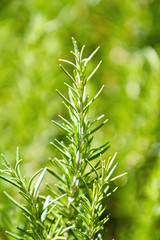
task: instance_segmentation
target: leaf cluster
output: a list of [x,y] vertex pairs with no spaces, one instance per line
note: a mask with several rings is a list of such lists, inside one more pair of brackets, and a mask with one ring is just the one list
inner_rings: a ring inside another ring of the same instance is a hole
[[[19,148],[17,148],[17,154],[15,167],[12,167],[10,163],[7,161],[3,155],[2,156],[4,163],[5,170],[1,170],[0,178],[8,182],[14,186],[19,189],[19,193],[25,200],[25,204],[20,202],[15,199],[8,193],[4,192],[7,197],[19,208],[21,209],[24,217],[24,222],[27,223],[24,229],[17,227],[20,233],[19,235],[6,231],[6,233],[15,239],[21,239],[19,240],[28,239],[40,240],[47,239],[65,239],[63,236],[65,231],[69,229],[64,229],[61,225],[61,219],[54,215],[52,211],[54,207],[54,203],[64,196],[64,195],[57,198],[58,199],[51,200],[50,194],[46,198],[39,196],[39,188],[42,181],[45,175],[47,168],[41,169],[36,172],[30,179],[27,183],[26,177],[23,177],[20,166],[22,160],[19,156]],[[34,182],[35,178],[40,174],[39,178]]]
[[[108,219],[108,215],[102,220],[102,215],[105,209],[103,205],[105,200],[110,194],[109,189],[111,180],[111,176],[118,164],[113,165],[116,154],[110,161],[103,160],[102,155],[110,146],[108,141],[101,146],[94,148],[92,147],[93,135],[95,133],[107,123],[107,119],[97,125],[96,124],[105,116],[103,115],[92,121],[88,117],[89,108],[104,88],[104,85],[90,101],[88,96],[86,94],[86,85],[96,72],[101,63],[101,61],[89,76],[86,76],[86,71],[87,65],[98,50],[99,46],[88,58],[83,58],[84,45],[80,51],[79,50],[76,42],[73,38],[74,52],[70,52],[75,56],[75,62],[71,62],[60,58],[60,61],[68,64],[73,67],[73,76],[68,72],[64,66],[60,65],[65,73],[71,80],[71,84],[66,84],[68,88],[68,98],[67,98],[57,90],[58,93],[62,99],[69,112],[70,119],[69,121],[60,115],[61,122],[52,121],[55,124],[66,132],[66,136],[70,143],[66,146],[64,142],[56,140],[50,143],[55,147],[62,157],[61,159],[54,158],[49,161],[56,167],[60,173],[60,176],[54,170],[49,170],[50,173],[57,178],[60,183],[57,188],[60,193],[67,195],[67,200],[61,207],[61,211],[64,220],[64,224],[71,225],[73,224],[75,227],[69,231],[68,239],[101,239],[105,232],[104,225]],[[93,161],[98,158],[99,156],[101,160]]]
[[[56,139],[51,143],[56,150],[60,153],[61,157],[60,159],[57,158],[49,159],[54,168],[47,167],[38,171],[28,182],[22,175],[20,168],[21,159],[19,157],[19,151],[17,148],[17,156],[15,168],[12,167],[8,161],[4,158],[4,162],[5,170],[1,170],[0,178],[8,182],[18,188],[20,193],[27,203],[25,204],[20,203],[7,193],[4,194],[18,207],[22,210],[24,216],[27,222],[26,230],[18,227],[23,237],[8,232],[9,235],[16,239],[36,239],[41,240],[48,239],[57,240],[55,239],[102,240],[106,231],[104,227],[109,218],[108,216],[102,217],[106,208],[104,202],[109,195],[117,189],[110,190],[110,183],[116,178],[111,178],[117,164],[114,164],[115,156],[107,161],[102,158],[102,155],[110,146],[108,141],[101,146],[94,148],[92,146],[93,137],[96,132],[105,125],[107,119],[101,122],[104,114],[92,121],[89,118],[88,113],[91,105],[103,90],[104,86],[100,89],[94,97],[90,100],[88,95],[86,95],[86,86],[88,82],[94,75],[100,66],[101,60],[90,75],[86,77],[86,69],[88,64],[99,49],[99,47],[87,58],[83,58],[83,53],[85,46],[79,51],[76,41],[72,37],[74,48],[74,52],[70,52],[74,55],[75,62],[71,62],[60,58],[60,61],[68,64],[73,67],[73,76],[68,72],[64,66],[60,65],[65,74],[70,78],[71,84],[65,83],[68,89],[68,98],[57,90],[57,92],[62,99],[64,104],[68,110],[70,119],[68,120],[59,114],[60,122],[51,121],[66,132],[66,137],[69,141],[69,144],[63,142]],[[46,186],[54,198],[52,200],[49,194],[46,198],[39,195],[39,188],[47,170],[56,180],[55,186]],[[39,173],[40,175],[36,183],[34,180]]]

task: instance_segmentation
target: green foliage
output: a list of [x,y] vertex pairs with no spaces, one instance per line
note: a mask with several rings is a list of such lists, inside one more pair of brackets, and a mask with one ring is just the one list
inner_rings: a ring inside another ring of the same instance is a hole
[[[67,50],[71,48],[71,35],[78,39],[80,47],[84,42],[87,46],[85,53],[87,57],[99,44],[102,48],[92,60],[88,66],[88,73],[98,64],[98,59],[102,59],[103,67],[98,70],[92,80],[88,82],[88,94],[93,97],[104,84],[104,89],[90,109],[90,117],[93,119],[100,114],[104,113],[109,120],[107,127],[99,129],[93,142],[93,148],[103,144],[109,138],[111,142],[110,155],[117,151],[119,166],[117,172],[127,171],[128,175],[116,181],[116,185],[123,188],[112,195],[112,201],[105,202],[108,207],[104,214],[111,213],[111,221],[106,222],[109,230],[105,240],[115,239],[124,240],[128,239],[159,240],[160,232],[160,199],[159,189],[160,155],[159,151],[160,101],[160,40],[159,22],[160,10],[158,0],[137,0],[133,1],[127,0],[122,1],[116,0],[53,0],[32,0],[28,1],[14,0],[0,0],[0,7],[0,148],[0,152],[4,154],[14,166],[14,154],[16,146],[23,146],[21,153],[23,160],[23,173],[30,178],[38,168],[44,167],[49,156],[58,156],[54,148],[48,144],[48,138],[51,142],[55,137],[59,140],[64,138],[64,132],[59,128],[50,124],[49,119],[57,120],[58,112],[68,120],[66,112],[54,89],[58,89],[66,96],[63,86],[63,72],[58,71],[57,58],[65,58],[71,60]],[[20,226],[22,221],[20,213],[5,196],[2,192],[5,190],[17,199],[17,193],[12,186],[1,180],[0,185],[0,239],[6,240],[11,239],[3,232],[7,229],[12,232],[16,232],[11,225]],[[50,174],[48,181],[54,184],[54,180]],[[108,158],[108,150],[104,154],[104,158]],[[69,74],[71,68],[68,65]]]
[[[24,218],[25,218],[24,222],[26,223],[24,228],[16,227],[20,231],[19,235],[6,231],[6,233],[15,239],[35,239],[39,240],[44,239],[65,239],[63,236],[64,232],[69,230],[64,228],[60,225],[61,221],[57,219],[57,216],[52,214],[54,216],[48,220],[48,212],[54,207],[53,204],[61,198],[65,196],[63,195],[54,200],[50,200],[50,196],[48,195],[45,200],[46,201],[42,200],[38,193],[39,188],[42,181],[46,172],[47,168],[41,169],[30,179],[27,184],[25,177],[23,177],[21,172],[20,165],[22,159],[19,158],[19,150],[17,147],[17,151],[16,164],[14,169],[7,160],[3,156],[5,170],[1,170],[0,178],[8,182],[13,185],[19,189],[19,194],[26,200],[26,204],[22,204],[18,201],[14,199],[11,195],[4,191],[5,194],[11,201],[13,203],[22,210]],[[35,177],[41,172],[41,174],[36,182],[34,182]],[[46,224],[46,221],[50,222]]]
[[[79,52],[76,41],[72,38],[75,51],[71,53],[75,56],[75,63],[66,60],[60,59],[60,61],[65,62],[73,66],[73,78],[63,66],[61,66],[64,71],[71,80],[73,85],[67,84],[69,99],[57,90],[57,92],[63,100],[64,105],[67,107],[70,117],[70,122],[60,115],[59,116],[63,123],[53,122],[66,132],[66,136],[69,141],[69,145],[65,145],[64,142],[56,139],[51,143],[61,155],[62,159],[55,158],[50,160],[52,164],[57,167],[58,172],[47,167],[41,169],[32,176],[28,183],[21,173],[20,164],[22,160],[19,155],[19,148],[17,148],[17,155],[14,169],[9,162],[3,157],[5,170],[1,170],[0,178],[11,184],[19,189],[19,194],[26,200],[27,204],[22,204],[5,191],[5,194],[15,205],[21,209],[25,218],[25,228],[16,227],[21,232],[19,235],[6,231],[7,234],[16,239],[35,239],[39,240],[50,239],[54,240],[59,239],[75,239],[90,240],[88,239],[102,240],[106,231],[104,227],[110,217],[101,217],[107,207],[104,204],[105,199],[117,188],[110,190],[110,183],[122,175],[112,178],[111,177],[117,165],[114,165],[115,156],[107,162],[101,155],[110,147],[108,142],[99,147],[92,148],[93,134],[101,128],[106,122],[106,120],[95,127],[92,126],[105,115],[98,117],[95,121],[90,121],[88,114],[90,106],[104,88],[102,87],[98,92],[90,101],[88,95],[86,95],[86,87],[87,83],[97,70],[100,65],[100,63],[87,78],[86,69],[88,64],[99,48],[99,47],[87,58],[83,58],[84,45]],[[49,186],[47,187],[56,198],[51,201],[49,195],[46,197],[40,197],[38,191],[45,174],[47,171],[57,179],[56,190]],[[102,158],[95,164],[91,162],[100,156]],[[34,182],[35,177],[41,172],[38,181]]]

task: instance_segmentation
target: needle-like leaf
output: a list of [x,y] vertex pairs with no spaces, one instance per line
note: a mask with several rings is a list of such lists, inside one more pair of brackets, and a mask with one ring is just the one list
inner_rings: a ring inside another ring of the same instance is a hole
[[47,168],[45,167],[37,181],[34,187],[33,193],[33,197],[35,197],[39,188],[40,185],[43,179],[46,172]]
[[92,73],[88,76],[87,81],[88,82],[96,72],[100,66],[102,62],[101,60],[95,69],[94,69]]
[[27,210],[29,209],[26,209],[23,205],[18,202],[6,192],[4,190],[5,195],[18,207],[23,210],[23,211],[31,217],[32,217],[32,214]]

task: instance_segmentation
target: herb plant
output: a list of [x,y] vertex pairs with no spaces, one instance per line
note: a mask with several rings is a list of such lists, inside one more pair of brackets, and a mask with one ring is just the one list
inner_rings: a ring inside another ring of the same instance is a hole
[[[65,119],[63,116],[59,115],[61,123],[54,121],[52,122],[65,131],[67,140],[65,143],[56,139],[51,143],[61,155],[60,159],[54,158],[49,160],[55,168],[44,167],[44,169],[40,169],[28,182],[21,172],[20,165],[22,160],[19,156],[19,148],[17,148],[17,154],[15,167],[12,167],[2,154],[5,169],[1,170],[0,178],[8,182],[18,188],[21,196],[25,199],[25,203],[21,203],[5,192],[6,196],[18,207],[23,211],[25,226],[24,228],[17,227],[20,233],[5,232],[15,239],[54,240],[58,239],[79,240],[102,240],[106,232],[105,224],[109,219],[108,215],[102,217],[106,208],[104,204],[105,200],[111,193],[117,189],[110,190],[110,186],[111,182],[122,175],[115,177],[111,177],[117,165],[114,162],[116,154],[107,161],[103,159],[102,154],[110,147],[108,141],[100,147],[92,148],[93,134],[97,131],[108,121],[106,120],[97,124],[105,116],[103,115],[92,121],[89,118],[88,113],[91,105],[102,91],[104,86],[99,91],[91,100],[86,95],[86,88],[87,82],[94,76],[101,63],[101,61],[89,76],[86,76],[86,69],[88,64],[99,48],[99,47],[87,58],[83,58],[84,45],[80,52],[76,42],[72,37],[74,48],[72,53],[76,59],[74,63],[67,60],[60,59],[60,61],[69,64],[73,67],[73,76],[61,65],[62,69],[71,80],[71,84],[64,83],[68,86],[68,99],[62,93],[57,90],[57,92],[63,100],[64,105],[68,108],[70,120]],[[57,184],[53,186],[46,186],[50,192],[50,195],[46,196],[39,195],[39,187],[43,179],[46,172],[50,173],[56,180]],[[34,179],[40,174],[36,182]]]

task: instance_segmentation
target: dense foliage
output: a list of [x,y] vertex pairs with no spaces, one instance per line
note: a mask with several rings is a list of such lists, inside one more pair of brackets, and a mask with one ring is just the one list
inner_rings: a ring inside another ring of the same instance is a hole
[[[97,59],[102,59],[104,67],[100,69],[96,76],[89,83],[90,95],[95,95],[101,85],[105,85],[104,91],[94,104],[91,114],[93,117],[104,112],[109,120],[107,128],[100,130],[95,142],[95,146],[106,141],[106,137],[111,140],[111,153],[118,151],[119,172],[127,170],[129,175],[116,182],[122,188],[113,195],[107,211],[111,213],[111,220],[108,224],[109,234],[108,239],[131,240],[139,239],[144,240],[158,240],[160,235],[159,225],[160,221],[159,173],[160,169],[159,154],[159,125],[159,94],[160,88],[159,81],[160,69],[159,16],[160,12],[158,0],[140,0],[132,1],[126,0],[122,2],[117,0],[111,1],[90,0],[84,1],[66,1],[51,0],[47,1],[42,0],[38,1],[2,0],[0,4],[0,50],[1,54],[0,65],[0,98],[1,102],[0,109],[0,142],[0,150],[9,159],[14,159],[15,151],[17,144],[23,149],[21,152],[24,159],[25,173],[31,175],[38,168],[45,165],[49,156],[57,154],[52,153],[53,149],[47,143],[54,138],[62,138],[64,133],[48,124],[50,119],[55,119],[59,112],[66,116],[66,111],[53,89],[58,88],[63,93],[63,75],[59,73],[57,61],[68,49],[72,49],[70,40],[73,35],[78,40],[79,45],[86,44],[88,49],[85,55],[89,55],[99,44],[102,48],[93,60],[93,65],[99,64]],[[13,228],[10,221],[11,216],[15,216],[15,211],[2,193],[5,189],[8,193],[13,191],[8,184],[1,184],[0,217],[0,236],[3,240],[7,239],[4,235],[4,227]],[[12,221],[16,226],[21,219],[17,213]],[[104,157],[108,157],[107,152]],[[65,58],[70,59],[69,55]]]

